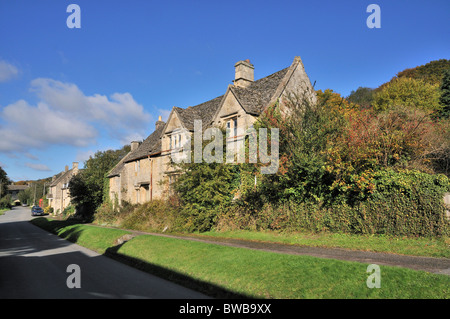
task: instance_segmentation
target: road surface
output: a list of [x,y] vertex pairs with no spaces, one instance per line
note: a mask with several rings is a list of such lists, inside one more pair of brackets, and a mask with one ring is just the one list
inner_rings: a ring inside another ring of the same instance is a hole
[[[58,299],[79,298],[146,298],[173,299],[208,298],[206,296],[194,291],[136,269],[55,236],[27,222],[32,218],[29,207],[16,207],[0,216],[0,299],[11,298],[54,298]],[[79,282],[81,287],[68,288],[67,280],[73,284]],[[79,272],[75,270],[67,271],[69,265],[79,265]]]

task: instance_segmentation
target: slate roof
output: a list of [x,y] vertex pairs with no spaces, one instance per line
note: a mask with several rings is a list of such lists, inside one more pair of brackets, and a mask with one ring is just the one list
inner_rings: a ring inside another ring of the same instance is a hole
[[246,112],[252,114],[256,115],[260,115],[263,109],[270,101],[280,83],[286,74],[289,68],[288,67],[261,79],[255,81],[245,88],[243,87],[231,87],[231,89],[239,101]]
[[126,158],[123,162],[124,163],[139,159],[147,156],[151,154],[157,153],[161,151],[161,135],[164,129],[164,125],[158,125],[153,133],[149,136],[141,143],[137,149],[127,155]]
[[[63,171],[62,173],[58,173],[60,174],[55,180],[51,182],[50,187],[54,187],[55,186],[59,183],[68,183],[73,175],[73,169],[69,169],[68,171]],[[80,171],[82,171],[82,169],[77,170]]]
[[[246,112],[255,115],[260,115],[264,107],[269,103],[280,83],[286,74],[289,68],[288,67],[252,83],[247,87],[242,87],[230,86],[231,90],[239,101]],[[193,130],[194,122],[195,119],[201,119],[205,126],[209,125],[213,120],[213,118],[221,104],[224,95],[218,97],[195,106],[191,106],[185,109],[177,107],[174,107],[186,129]]]
[[122,158],[116,166],[112,169],[111,170],[107,176],[109,178],[116,176],[119,176],[125,164],[125,162],[132,154],[132,152],[130,152]]
[[30,187],[28,186],[30,185],[19,185],[9,184],[11,185],[7,185],[8,192],[9,191],[19,191],[24,190]]
[[205,126],[211,123],[216,112],[219,107],[221,102],[223,98],[223,95],[208,101],[195,106],[191,106],[185,109],[179,108],[180,107],[175,107],[176,110],[187,130],[194,130],[194,120],[201,119]]
[[[253,82],[246,88],[242,87],[230,86],[230,90],[234,93],[246,112],[255,115],[259,115],[263,109],[270,101],[279,85],[289,69],[289,67]],[[194,120],[201,119],[205,128],[212,122],[217,111],[221,105],[224,95],[222,95],[213,99],[197,105],[186,108],[174,107],[174,110],[178,115],[187,130],[194,130]],[[165,125],[159,125],[153,133],[143,141],[141,145],[134,151],[130,153],[110,171],[108,177],[118,176],[125,163],[133,161],[161,151],[161,136]]]

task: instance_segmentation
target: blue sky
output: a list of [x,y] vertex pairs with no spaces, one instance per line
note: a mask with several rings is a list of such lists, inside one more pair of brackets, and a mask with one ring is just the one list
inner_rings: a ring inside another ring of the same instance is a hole
[[[301,57],[307,73],[317,89],[331,89],[345,96],[360,86],[375,87],[389,80],[400,71],[439,59],[450,59],[450,1],[380,1],[376,0],[320,1],[281,0],[247,1],[230,1],[70,0],[1,0],[0,5],[0,164],[13,181],[50,177],[77,160],[82,168],[84,161],[98,150],[117,149],[133,140],[143,139],[150,134],[159,115],[166,117],[173,106],[185,107],[198,104],[223,94],[234,77],[234,63],[247,58],[255,65],[255,79],[259,79],[290,65],[296,55]],[[367,28],[367,5],[378,4],[381,10],[381,29]],[[70,14],[65,11],[71,3],[79,5],[81,12],[81,28],[67,28],[66,21]]]

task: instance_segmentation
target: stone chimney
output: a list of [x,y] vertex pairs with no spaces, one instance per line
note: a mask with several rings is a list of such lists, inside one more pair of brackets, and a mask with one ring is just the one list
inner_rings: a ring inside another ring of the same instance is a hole
[[131,151],[133,151],[137,149],[141,143],[142,142],[136,141],[132,141],[131,144]]
[[78,162],[73,162],[73,167],[72,165],[73,173],[75,174],[77,173],[79,168],[78,167]]
[[65,167],[65,171],[66,173],[69,169],[69,166],[67,164]]
[[161,127],[165,125],[165,122],[163,122],[161,116],[160,117],[159,115],[158,120],[155,125],[155,129],[157,130]]
[[246,87],[250,85],[254,80],[254,67],[250,62],[248,59],[244,61],[240,61],[235,64],[235,80],[233,81],[235,86],[242,87]]

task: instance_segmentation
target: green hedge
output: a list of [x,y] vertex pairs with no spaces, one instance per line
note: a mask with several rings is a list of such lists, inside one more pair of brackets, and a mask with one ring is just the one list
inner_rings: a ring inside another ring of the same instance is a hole
[[245,208],[236,206],[219,214],[216,229],[233,229],[278,230],[297,231],[301,230],[338,232],[364,234],[382,234],[400,236],[448,236],[450,232],[450,222],[445,216],[445,207],[443,201],[443,194],[450,190],[450,181],[445,175],[433,175],[412,171],[399,172],[389,171],[382,171],[375,174],[376,191],[366,200],[353,205],[338,203],[328,206],[324,206],[316,202],[307,202],[299,203],[292,201],[277,206],[266,204],[262,209],[249,214]]

